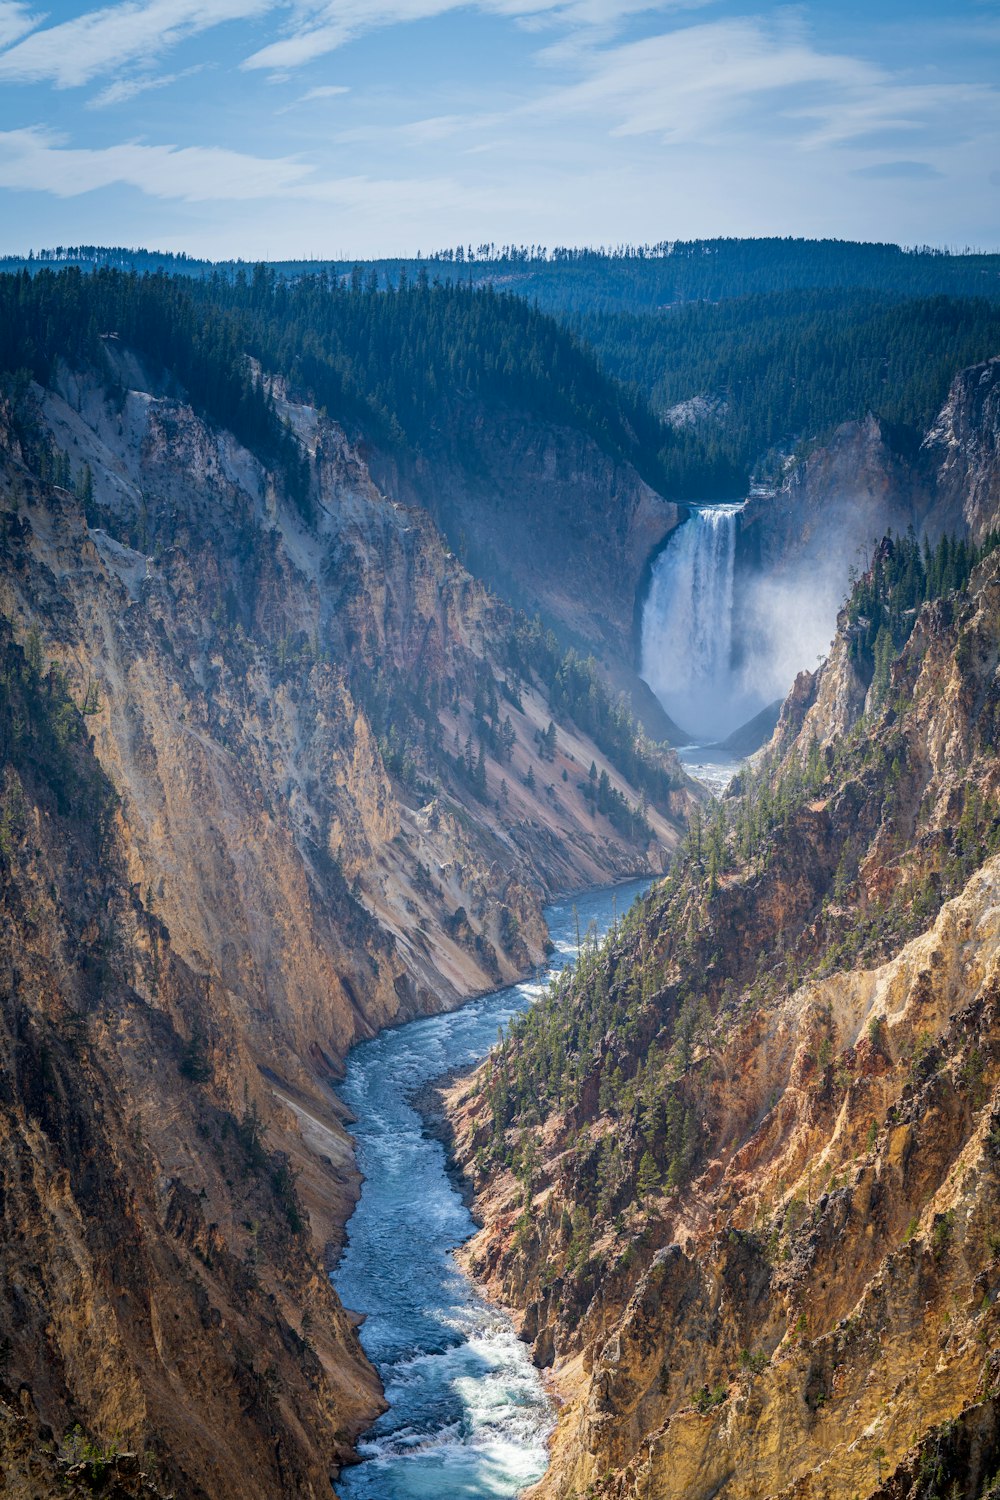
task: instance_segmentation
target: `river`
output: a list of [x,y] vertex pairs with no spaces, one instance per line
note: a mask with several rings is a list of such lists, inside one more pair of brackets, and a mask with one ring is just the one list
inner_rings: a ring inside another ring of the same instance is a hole
[[[509,1319],[485,1300],[457,1266],[451,1252],[475,1233],[474,1221],[447,1174],[443,1146],[426,1135],[411,1099],[424,1085],[448,1071],[469,1066],[486,1056],[501,1028],[539,996],[549,975],[472,1000],[456,1012],[406,1023],[352,1049],[340,1094],[357,1118],[353,1131],[364,1182],[360,1200],[348,1226],[348,1243],[332,1280],[345,1306],[366,1315],[360,1340],[382,1379],[389,1408],[358,1446],[364,1462],[345,1471],[336,1487],[345,1500],[508,1500],[544,1473],[552,1412],[526,1346],[516,1339]],[[553,974],[575,958],[577,926],[582,934],[592,922],[601,935],[650,882],[637,881],[554,903],[546,912],[554,948],[551,960]]]

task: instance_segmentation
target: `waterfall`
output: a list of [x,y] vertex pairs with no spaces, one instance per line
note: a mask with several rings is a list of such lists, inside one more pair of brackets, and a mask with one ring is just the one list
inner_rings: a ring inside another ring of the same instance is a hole
[[733,664],[734,624],[734,584],[737,517],[744,505],[740,503],[698,507],[674,533],[654,564],[641,624],[641,674],[675,722],[701,740],[722,738],[763,706],[757,695],[748,695],[739,683]]

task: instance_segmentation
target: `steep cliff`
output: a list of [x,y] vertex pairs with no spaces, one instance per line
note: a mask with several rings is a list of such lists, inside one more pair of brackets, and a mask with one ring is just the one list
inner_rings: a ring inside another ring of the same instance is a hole
[[[20,388],[0,413],[0,607],[11,661],[35,698],[49,684],[85,775],[46,823],[46,805],[60,795],[9,758],[5,905],[8,961],[7,1195],[0,1249],[22,1302],[7,1306],[6,1363],[16,1453],[61,1441],[79,1423],[82,1445],[103,1455],[116,1443],[154,1455],[164,1483],[186,1496],[319,1495],[380,1403],[378,1385],[323,1272],[358,1188],[347,1132],[329,1085],[350,1043],[397,1019],[443,1007],[523,973],[543,955],[545,893],[660,867],[691,797],[675,761],[643,743],[599,688],[573,712],[579,674],[458,565],[424,512],[399,506],[378,490],[337,424],[274,388],[273,399],[309,464],[309,506],[289,494],[284,476],[194,413],[175,381],[110,340],[106,369],[63,367],[48,387]],[[17,745],[26,714],[9,699],[4,732]]]
[[956,377],[943,410],[924,440],[923,454],[935,468],[942,524],[948,523],[954,531],[963,523],[979,541],[997,527],[1000,516],[1000,356],[964,370]]
[[[469,1250],[469,1264],[497,1296],[518,1308],[537,1363],[550,1367],[560,1410],[543,1496],[645,1496],[978,1495],[1000,1464],[995,1421],[1000,1222],[1000,880],[996,712],[1000,696],[1000,565],[991,553],[965,584],[906,612],[905,552],[882,551],[845,616],[828,664],[796,685],[767,756],[705,826],[695,823],[684,857],[609,943],[586,953],[577,973],[519,1025],[474,1081],[457,1084],[450,1100],[458,1153],[477,1190],[485,1226]],[[903,643],[870,650],[870,616],[881,610]]]
[[[3,1268],[0,1463],[7,1493],[68,1493],[75,1479],[109,1480],[108,1493],[139,1493],[140,1477],[185,1495],[293,1493],[318,1497],[329,1493],[329,1476],[379,1399],[378,1388],[311,1241],[292,1166],[266,1133],[267,1088],[250,1064],[235,1005],[215,977],[187,966],[129,878],[124,812],[89,743],[87,727],[57,669],[43,664],[36,637],[21,651],[0,627],[0,728],[4,762],[0,817],[0,922],[2,1093],[0,1097],[0,1260]],[[238,1076],[245,1090],[237,1105],[225,1097]],[[138,1455],[129,1465],[113,1456],[124,1448]]]
[[[871,417],[839,426],[832,438],[791,466],[777,489],[752,494],[740,518],[740,567],[747,575],[762,571],[780,587],[783,574],[810,569],[813,580],[826,589],[831,558],[837,561],[836,579],[846,579],[847,569],[864,570],[874,543],[887,532],[904,533],[910,524],[933,535],[967,533],[980,542],[998,525],[1000,510],[1000,357],[957,372],[945,403],[916,452],[910,443],[900,446],[900,434]],[[834,604],[844,596],[841,582]]]
[[530,413],[476,406],[466,401],[442,415],[433,437],[419,456],[389,460],[373,455],[374,470],[392,493],[427,508],[476,573],[514,603],[532,612],[539,608],[565,632],[621,665],[632,659],[633,600],[640,587],[647,559],[679,522],[679,508],[656,493],[626,461],[612,457],[582,433],[541,421]]

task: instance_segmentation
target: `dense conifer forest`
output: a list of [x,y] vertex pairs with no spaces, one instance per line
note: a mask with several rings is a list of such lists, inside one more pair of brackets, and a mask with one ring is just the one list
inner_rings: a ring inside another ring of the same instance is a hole
[[[78,247],[0,277],[0,370],[48,379],[58,351],[95,361],[111,333],[177,376],[195,406],[286,471],[290,488],[307,511],[308,473],[274,411],[267,387],[254,381],[246,354],[374,444],[420,451],[440,429],[460,427],[468,402],[524,410],[537,420],[579,429],[671,498],[729,498],[744,493],[752,477],[777,478],[788,456],[824,440],[839,423],[875,414],[901,450],[914,452],[958,369],[1000,351],[996,257],[905,253],[892,246],[850,246],[836,242],[734,241],[672,246],[671,253],[514,253],[495,261],[454,253],[413,266],[381,263],[292,275],[290,266],[218,267],[154,254]],[[521,274],[588,285],[585,314],[519,280]],[[643,298],[668,275],[676,276],[668,306]],[[518,271],[504,277],[484,274],[502,264]],[[628,297],[599,290],[629,285]]]
[[324,273],[289,283],[263,265],[231,282],[220,276],[197,287],[194,294],[235,314],[248,348],[266,368],[278,371],[341,419],[354,420],[371,439],[419,445],[435,423],[446,419],[449,402],[470,398],[522,409],[543,420],[580,428],[615,456],[631,461],[654,483],[661,478],[657,464],[665,433],[643,398],[607,378],[592,354],[555,321],[513,294],[446,283],[432,284],[425,273],[412,282],[403,271],[397,285],[381,292],[374,276],[356,268],[347,284]]
[[[596,352],[607,371],[646,396],[659,414],[672,418],[676,429],[664,455],[669,485],[698,498],[740,493],[755,470],[764,479],[780,471],[781,456],[822,438],[842,422],[876,414],[904,450],[914,448],[940,408],[956,371],[1000,350],[1000,305],[986,300],[942,297],[911,299],[854,289],[779,292],[709,303],[693,303],[658,314],[590,313],[573,318],[573,330]],[[703,403],[685,411],[683,404],[699,396]]]

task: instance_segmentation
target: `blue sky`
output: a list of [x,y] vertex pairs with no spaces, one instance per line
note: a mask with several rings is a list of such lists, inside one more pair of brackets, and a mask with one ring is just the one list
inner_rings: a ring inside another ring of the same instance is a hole
[[61,0],[0,0],[0,250],[84,243],[144,245],[216,257],[355,256],[416,252],[459,242],[594,244],[722,234],[807,234],[1000,248],[1000,0],[914,0],[748,6],[718,0],[476,0],[123,0],[98,7]]

